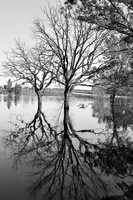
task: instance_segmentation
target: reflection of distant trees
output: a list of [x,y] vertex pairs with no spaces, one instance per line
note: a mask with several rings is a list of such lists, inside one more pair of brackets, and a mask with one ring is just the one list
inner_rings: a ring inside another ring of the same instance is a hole
[[97,98],[99,99],[95,99],[94,103],[92,106],[93,112],[93,116],[97,117],[99,122],[103,122],[105,123],[107,128],[112,130],[105,141],[104,142],[100,142],[101,147],[96,150],[93,158],[95,161],[96,166],[98,166],[104,171],[108,174],[113,174],[120,177],[129,177],[127,176],[133,177],[133,167],[132,169],[133,163],[133,149],[132,144],[133,146],[133,142],[132,138],[127,134],[130,133],[126,130],[130,127],[130,132],[132,132],[133,122],[133,106],[132,99],[122,98],[116,98],[113,104],[110,105],[110,101],[108,101],[103,98]]
[[96,97],[92,105],[92,114],[94,118],[95,116],[98,120],[98,123],[103,123],[101,122],[105,123],[108,122],[108,124],[110,128],[110,123],[109,123],[111,120],[110,104],[108,100],[103,97],[98,97],[97,99]]
[[7,108],[10,109],[12,104],[13,98],[12,94],[8,94],[7,96],[4,96],[4,102],[8,103],[7,104]]
[[10,109],[12,105],[12,103],[13,101],[16,107],[20,99],[20,95],[18,94],[14,95],[10,93],[8,95],[4,96],[4,102],[8,103],[7,104],[7,108]]
[[113,114],[116,116],[115,117],[115,122],[118,129],[121,128],[125,131],[126,131],[128,127],[132,127],[133,123],[133,106],[132,99],[120,98],[116,98],[113,106],[114,110],[113,111],[115,112],[113,113],[112,112],[111,106],[109,100],[108,100],[104,98],[96,98],[92,106],[93,112],[93,116],[97,118],[99,123],[105,123],[108,128],[112,128],[113,120]]
[[117,125],[118,128],[122,127],[124,131],[126,131],[128,127],[132,127],[133,123],[133,106],[132,99],[121,99],[117,98],[115,101],[114,108],[115,118]]
[[29,103],[30,99],[30,95],[26,94],[28,95],[23,95],[23,102],[27,104]]
[[14,103],[16,107],[17,105],[20,100],[21,95],[19,93],[15,95],[14,98]]

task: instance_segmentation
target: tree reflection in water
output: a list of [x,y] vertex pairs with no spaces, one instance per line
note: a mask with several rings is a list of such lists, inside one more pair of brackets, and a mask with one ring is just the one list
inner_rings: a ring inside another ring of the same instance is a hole
[[12,105],[13,101],[16,107],[20,99],[20,94],[16,94],[14,95],[10,93],[4,96],[4,102],[8,103],[7,104],[7,108],[10,109]]
[[78,199],[80,200],[97,198],[99,199],[106,194],[105,186],[100,177],[95,171],[90,160],[89,154],[89,150],[96,146],[91,144],[86,140],[79,137],[73,127],[69,116],[67,119],[67,123],[68,127],[67,136],[64,132],[63,128],[59,127],[52,127],[46,118],[43,112],[37,112],[34,118],[31,122],[26,124],[23,128],[18,128],[18,131],[11,133],[7,140],[7,144],[11,144],[14,151],[15,164],[17,164],[21,161],[27,159],[27,161],[32,167],[32,173],[34,181],[33,185],[31,187],[31,191],[37,195],[35,199],[61,199],[59,200],[68,199]]
[[7,96],[4,96],[4,102],[8,103],[7,104],[7,108],[10,109],[12,104],[13,98],[12,94],[8,94]]
[[[93,112],[93,116],[97,118],[99,123],[105,123],[106,127],[106,130],[112,130],[111,134],[110,135],[110,142],[113,143],[114,141],[114,139],[118,139],[117,142],[117,143],[121,142],[122,138],[124,139],[122,143],[126,143],[124,135],[125,137],[127,133],[130,129],[130,133],[132,133],[133,127],[133,106],[132,99],[120,98],[116,98],[114,104],[110,105],[110,103],[108,99],[102,98],[96,98],[92,106]],[[117,136],[113,133],[116,132],[117,134]],[[117,138],[114,137],[116,136]]]
[[18,93],[19,94],[15,94],[14,99],[14,103],[16,107],[17,105],[20,100],[21,95]]
[[[121,101],[122,106],[121,110],[117,101],[116,100],[116,104],[111,107],[106,107],[107,112],[104,113],[104,103],[100,105],[99,111],[95,106],[99,104],[97,103],[93,105],[93,115],[99,117],[99,121],[104,121],[112,130],[105,141],[93,144],[86,139],[84,139],[80,136],[79,131],[74,130],[68,111],[65,124],[65,127],[67,123],[67,131],[60,126],[52,127],[43,112],[38,111],[30,123],[25,123],[21,121],[24,125],[23,128],[18,128],[18,131],[12,132],[5,142],[13,146],[15,163],[17,164],[21,161],[26,161],[32,168],[31,172],[33,180],[33,183],[30,189],[35,195],[35,199],[46,199],[50,200],[55,199],[65,200],[69,199],[74,200],[96,199],[99,200],[104,196],[108,196],[108,187],[101,174],[107,175],[112,174],[124,180],[123,177],[132,176],[133,154],[132,142],[124,133],[128,126],[132,127],[132,120],[122,119],[120,118],[129,116],[128,112],[132,115],[130,104],[127,104]],[[123,189],[123,180],[122,183],[118,183],[119,187]],[[125,186],[129,187],[125,182]],[[102,114],[100,113],[102,108]]]
[[95,99],[93,106],[92,105],[93,111],[93,116],[97,117],[99,122],[103,122],[106,124],[106,132],[108,132],[108,134],[105,141],[100,143],[101,146],[97,152],[95,152],[95,157],[96,165],[100,166],[100,168],[108,174],[113,174],[119,177],[123,178],[128,176],[133,177],[133,145],[132,147],[133,142],[132,138],[133,122],[133,108],[132,99],[116,98],[114,104],[110,105],[108,100],[103,99],[99,98],[101,99]]

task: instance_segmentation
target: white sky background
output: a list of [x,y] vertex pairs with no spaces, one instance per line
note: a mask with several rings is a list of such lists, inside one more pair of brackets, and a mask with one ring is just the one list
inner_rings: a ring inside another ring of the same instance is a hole
[[[5,55],[4,52],[9,51],[10,51],[10,49],[15,47],[15,39],[19,39],[25,42],[28,46],[32,40],[32,28],[34,27],[33,22],[36,18],[39,18],[44,19],[44,15],[41,9],[45,8],[48,4],[49,3],[50,5],[54,5],[58,4],[58,0],[0,0],[0,66],[1,68],[2,63],[5,59]],[[2,73],[2,70],[0,69],[0,85],[6,84],[8,78],[1,77]],[[61,0],[62,3],[66,0]]]

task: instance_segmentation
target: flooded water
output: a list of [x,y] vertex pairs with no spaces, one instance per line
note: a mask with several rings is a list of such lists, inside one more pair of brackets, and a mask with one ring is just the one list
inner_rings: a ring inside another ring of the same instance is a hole
[[[28,199],[28,197],[25,190],[25,186],[27,186],[27,179],[25,169],[20,169],[13,168],[13,157],[11,157],[10,148],[6,147],[5,143],[3,142],[5,137],[9,135],[11,131],[14,131],[16,127],[15,125],[18,124],[20,119],[23,119],[26,123],[30,122],[33,118],[36,112],[37,108],[37,100],[36,96],[23,96],[5,95],[1,95],[0,98],[0,139],[1,137],[0,149],[0,200],[9,200],[7,199],[13,200]],[[104,128],[104,123],[99,124],[97,118],[92,116],[92,103],[93,103],[92,99],[82,98],[78,98],[72,97],[70,101],[70,113],[72,121],[74,126],[77,130],[83,129]],[[58,123],[62,121],[63,107],[63,101],[62,97],[43,97],[43,109],[42,109],[45,114],[47,119],[52,125],[56,125]],[[80,104],[84,104],[86,108],[80,108]],[[24,193],[26,196],[25,198]],[[29,176],[28,179],[29,181]]]
[[[18,166],[22,165],[17,169],[14,165],[14,160],[13,151],[15,144],[13,144],[13,150],[9,144],[6,139],[9,135],[13,137],[14,143],[19,144],[15,140],[15,136],[10,134],[15,132],[17,128],[20,134],[20,128],[27,124],[31,129],[34,128],[35,124],[31,127],[29,125],[33,120],[37,110],[37,100],[36,96],[30,96],[0,95],[0,112],[1,110],[0,119],[0,200],[25,200],[29,200],[33,199],[26,188],[30,185],[31,181],[29,174],[28,174],[31,169],[27,168],[23,162]],[[110,136],[109,135],[113,128],[113,124],[112,117],[110,111],[110,105],[108,100],[98,99],[81,98],[75,97],[71,97],[70,102],[70,118],[74,129],[78,132],[83,131],[78,135],[81,137],[92,143],[96,143],[97,140],[109,140]],[[132,140],[133,120],[133,108],[132,101],[128,101],[123,98],[120,102],[118,98],[117,103],[117,108],[115,111],[115,119],[117,123],[117,129],[120,130],[121,137],[128,140]],[[63,122],[63,101],[62,97],[43,97],[43,106],[42,111],[45,115],[47,122],[47,126],[55,127],[57,124],[61,126]],[[18,145],[23,144],[28,140],[27,138],[24,142],[22,136],[21,141],[23,142]],[[103,133],[101,134],[94,134],[93,131],[94,129],[98,133]],[[107,135],[103,134],[106,132]]]
[[[0,109],[1,113],[0,118],[0,131],[7,131],[14,127],[14,126],[11,125],[11,122],[15,122],[16,117],[20,117],[24,119],[24,120],[28,122],[32,119],[36,112],[37,108],[37,100],[36,96],[21,96],[17,97],[18,99],[14,96],[6,95],[1,95],[0,98]],[[92,107],[93,101],[92,99],[71,97],[70,102],[70,115],[73,122],[74,127],[77,129],[85,129],[102,128],[104,127],[104,123],[99,123],[97,118],[93,116],[92,117],[93,112]],[[45,113],[46,117],[50,123],[54,124],[58,123],[58,121],[62,120],[63,106],[63,101],[62,97],[51,97],[47,96],[49,97],[43,97],[43,107],[42,111]],[[80,104],[84,104],[85,108],[83,107],[84,108],[80,107],[83,106]]]

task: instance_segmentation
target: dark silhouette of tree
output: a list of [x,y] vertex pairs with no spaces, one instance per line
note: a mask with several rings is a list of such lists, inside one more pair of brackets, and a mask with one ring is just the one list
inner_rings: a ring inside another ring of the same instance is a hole
[[[64,94],[63,93],[64,101],[64,130],[67,131],[67,124],[66,124],[69,107],[69,97],[73,90],[76,85],[82,85],[85,81],[86,85],[92,77],[102,69],[108,68],[108,60],[102,59],[102,52],[100,48],[104,39],[107,37],[107,32],[101,31],[97,32],[93,30],[93,26],[87,23],[82,23],[81,21],[77,21],[76,17],[68,6],[59,10],[53,8],[49,8],[49,10],[44,11],[50,25],[50,31],[46,28],[44,23],[40,20],[35,21],[35,33],[38,38],[42,43],[46,43],[49,51],[53,53],[53,57],[54,74],[56,78],[56,83],[57,81],[62,88],[63,86]],[[105,52],[106,50],[102,50]]]

